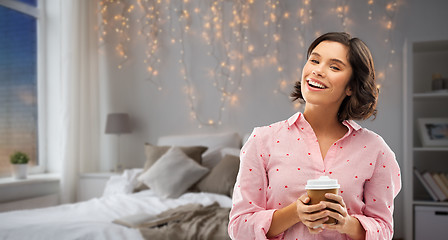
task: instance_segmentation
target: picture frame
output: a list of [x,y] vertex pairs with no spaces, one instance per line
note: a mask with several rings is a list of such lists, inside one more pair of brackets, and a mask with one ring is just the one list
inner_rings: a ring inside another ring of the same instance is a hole
[[421,140],[423,147],[448,147],[448,118],[418,118],[418,123]]

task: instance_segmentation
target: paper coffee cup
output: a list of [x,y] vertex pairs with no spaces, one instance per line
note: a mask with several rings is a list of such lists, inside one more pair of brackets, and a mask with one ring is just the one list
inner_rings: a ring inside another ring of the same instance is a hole
[[[338,194],[338,188],[339,190],[340,186],[338,183],[337,179],[331,179],[327,176],[323,176],[319,177],[321,178],[308,180],[306,185],[305,188],[310,199],[309,205],[310,203],[311,205],[320,203],[322,201],[330,201],[335,202],[332,200],[328,200],[330,199],[325,198],[325,193],[329,193]],[[329,220],[324,223],[326,224],[336,224],[337,220],[329,216]]]

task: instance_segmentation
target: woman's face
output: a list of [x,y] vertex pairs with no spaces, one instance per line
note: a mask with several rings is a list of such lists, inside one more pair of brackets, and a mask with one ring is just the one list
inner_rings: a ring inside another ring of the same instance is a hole
[[338,109],[345,97],[350,96],[352,92],[348,85],[350,79],[352,74],[352,68],[348,60],[348,47],[340,43],[331,41],[323,41],[316,46],[312,51],[302,71],[302,81],[301,88],[302,94],[307,104],[327,106],[328,107],[335,107]]

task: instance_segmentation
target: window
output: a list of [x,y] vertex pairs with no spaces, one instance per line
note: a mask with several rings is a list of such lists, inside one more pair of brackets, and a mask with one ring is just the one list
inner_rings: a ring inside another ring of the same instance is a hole
[[30,166],[40,166],[39,156],[38,129],[38,58],[38,38],[39,10],[37,7],[37,0],[5,0],[0,2],[0,114],[0,177],[10,176],[10,169],[9,156],[16,151],[22,151],[28,154],[31,160]]

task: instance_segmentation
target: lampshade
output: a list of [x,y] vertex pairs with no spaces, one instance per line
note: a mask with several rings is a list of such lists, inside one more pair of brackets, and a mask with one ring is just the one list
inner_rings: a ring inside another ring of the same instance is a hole
[[105,133],[108,134],[118,134],[131,133],[131,127],[129,115],[125,113],[110,113],[112,114],[108,114],[107,119]]

